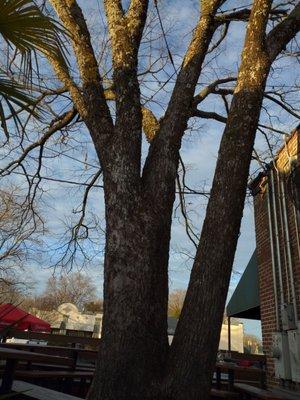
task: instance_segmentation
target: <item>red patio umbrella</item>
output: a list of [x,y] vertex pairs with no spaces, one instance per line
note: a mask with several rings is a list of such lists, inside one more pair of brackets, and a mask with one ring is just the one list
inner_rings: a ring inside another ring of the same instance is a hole
[[35,332],[48,332],[52,330],[50,324],[28,313],[16,306],[12,304],[0,304],[0,331],[5,328],[12,327],[23,331],[27,330]]

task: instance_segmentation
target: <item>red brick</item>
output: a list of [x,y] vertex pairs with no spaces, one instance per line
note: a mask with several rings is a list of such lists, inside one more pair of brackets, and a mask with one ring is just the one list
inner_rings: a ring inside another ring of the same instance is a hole
[[[267,355],[267,379],[269,384],[274,385],[279,383],[274,374],[274,364],[273,360],[270,356],[272,343],[272,334],[276,330],[275,313],[275,301],[273,284],[271,254],[268,218],[267,196],[266,185],[263,190],[254,197],[254,204],[256,233],[257,251],[259,267],[259,278],[263,345]],[[295,222],[294,217],[293,205],[290,197],[287,196],[288,220],[290,234],[291,248],[298,312],[298,317],[300,317],[300,263],[297,244],[297,233],[298,228]],[[289,175],[289,163],[290,157],[298,155],[299,150],[299,136],[297,132],[294,132],[287,143],[280,149],[276,163],[277,169],[284,175]],[[285,238],[278,214],[280,248],[282,267],[283,265],[282,277],[285,297],[287,298],[287,293],[291,286],[288,282],[285,270],[284,248]],[[279,211],[279,201],[277,196],[277,211]],[[279,288],[277,284],[278,298],[279,296]],[[277,302],[280,303],[280,297]]]

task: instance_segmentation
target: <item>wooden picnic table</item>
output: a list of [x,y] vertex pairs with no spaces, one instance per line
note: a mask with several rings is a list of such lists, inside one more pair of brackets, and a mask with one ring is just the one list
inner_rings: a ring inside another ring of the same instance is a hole
[[256,367],[252,366],[250,367],[240,366],[234,363],[228,362],[220,362],[216,363],[216,381],[217,389],[221,389],[221,373],[228,373],[228,379],[229,389],[231,392],[234,388],[235,373],[238,372],[246,372],[251,374],[252,373],[258,375],[260,379],[260,384],[262,388],[264,387],[265,383],[265,371],[261,368]]
[[246,384],[240,383],[236,383],[234,386],[235,389],[243,395],[245,395],[248,397],[254,398],[258,400],[288,400],[288,398],[283,397],[279,395],[277,395],[268,390],[263,389],[259,388]]
[[26,361],[40,363],[44,363],[58,365],[64,365],[69,364],[71,367],[73,364],[73,360],[67,357],[54,356],[52,355],[38,353],[20,350],[10,348],[6,348],[0,347],[0,359],[6,360],[5,368],[2,377],[2,383],[0,389],[1,394],[5,393],[9,393],[11,390],[17,365],[19,361]]
[[9,336],[21,339],[43,340],[54,345],[70,345],[74,348],[78,343],[85,346],[89,346],[92,348],[98,349],[101,341],[101,339],[97,338],[88,337],[80,336],[76,336],[56,334],[49,334],[38,332],[21,331],[16,329],[9,329]]
[[59,354],[72,357],[76,356],[76,358],[79,356],[84,356],[90,359],[96,359],[98,352],[95,350],[86,349],[70,347],[62,346],[56,346],[40,344],[18,343],[0,343],[0,348],[13,348],[22,350],[35,352],[36,351],[41,353],[54,354],[54,355]]
[[[38,344],[18,343],[7,343],[1,344],[0,342],[0,348],[11,348],[44,354],[55,355],[72,358],[73,362],[73,369],[89,369],[94,368],[97,357],[98,352],[94,350],[85,349],[69,347],[57,346],[42,345]],[[30,365],[28,362],[28,366]]]
[[28,391],[28,396],[33,399],[40,400],[82,400],[82,398],[77,397],[65,393],[52,390],[38,385],[38,386],[31,383],[26,382],[18,380],[13,381],[12,391],[27,394]]

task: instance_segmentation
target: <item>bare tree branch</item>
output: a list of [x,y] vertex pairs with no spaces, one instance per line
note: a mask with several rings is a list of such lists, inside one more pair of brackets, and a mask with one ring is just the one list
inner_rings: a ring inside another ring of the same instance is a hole
[[226,78],[218,79],[208,85],[201,90],[199,94],[194,97],[193,106],[196,106],[204,100],[205,100],[208,95],[212,93],[216,93],[217,89],[217,87],[221,84],[232,82],[235,82],[237,79],[237,77],[228,77]]
[[280,52],[285,49],[286,46],[295,35],[296,35],[300,28],[300,3],[298,3],[291,12],[282,22],[275,26],[272,30],[267,37],[267,45],[269,56],[271,61],[274,61]]
[[[239,10],[228,13],[219,14],[216,16],[216,20],[220,23],[224,23],[234,21],[248,21],[251,13],[251,9],[244,8],[244,9]],[[270,19],[273,20],[277,20],[287,15],[288,12],[287,9],[282,9],[284,8],[278,9],[279,8],[271,10],[270,15]]]
[[215,112],[211,112],[195,109],[197,110],[192,111],[191,115],[195,117],[198,117],[206,119],[213,119],[217,121],[222,123],[226,123],[227,122],[227,118]]
[[[113,124],[109,109],[105,99],[104,90],[101,77],[99,73],[98,66],[90,40],[90,35],[81,9],[78,5],[76,1],[66,0],[50,0],[52,4],[67,30],[72,33],[72,43],[82,81],[82,87],[81,92],[74,87],[74,83],[66,72],[66,67],[57,61],[48,56],[58,76],[69,90],[77,110],[90,129],[98,153],[103,163],[106,159],[107,141],[113,131]],[[99,133],[99,126],[95,121],[101,121],[102,131]],[[100,147],[98,146],[99,139],[100,134]]]
[[30,152],[36,148],[44,145],[50,137],[52,137],[55,133],[59,131],[68,125],[73,119],[77,113],[74,108],[62,114],[59,118],[55,118],[50,124],[50,128],[43,135],[40,139],[27,147],[23,151],[20,157],[10,163],[5,167],[0,170],[0,175],[2,175],[6,172],[11,173],[16,167],[22,163],[22,162]]
[[138,50],[141,39],[144,27],[147,16],[147,13],[149,0],[131,0],[130,5],[125,17],[126,22],[130,37],[133,43],[133,47]]

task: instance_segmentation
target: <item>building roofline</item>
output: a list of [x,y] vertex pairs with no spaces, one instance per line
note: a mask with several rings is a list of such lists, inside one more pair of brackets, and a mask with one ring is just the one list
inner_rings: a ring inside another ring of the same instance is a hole
[[299,134],[300,136],[300,124],[294,129],[293,129],[289,135],[285,135],[285,141],[282,145],[277,151],[276,154],[273,159],[270,163],[265,165],[265,170],[258,173],[256,177],[249,182],[248,187],[250,190],[252,195],[255,196],[262,191],[262,183],[263,179],[269,175],[269,171],[274,168],[274,162],[276,162],[277,161],[279,157],[281,152],[286,149],[286,147],[290,141],[294,138],[294,136]]

